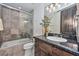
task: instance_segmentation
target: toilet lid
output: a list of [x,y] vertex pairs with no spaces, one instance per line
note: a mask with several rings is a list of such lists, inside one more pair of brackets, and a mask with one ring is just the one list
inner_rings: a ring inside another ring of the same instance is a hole
[[29,43],[28,43],[24,45],[24,49],[29,49],[33,47],[35,45],[33,44],[35,43],[31,42]]

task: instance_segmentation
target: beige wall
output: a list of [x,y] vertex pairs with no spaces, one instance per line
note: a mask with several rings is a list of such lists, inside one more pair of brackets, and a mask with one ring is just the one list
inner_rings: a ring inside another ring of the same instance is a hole
[[49,28],[49,32],[54,33],[60,33],[60,12],[61,11],[57,12],[54,13],[52,18],[51,21]]
[[43,18],[44,18],[44,4],[40,3],[42,4],[39,4],[37,8],[34,9],[33,20],[33,36],[37,36],[42,35],[42,25],[39,24],[41,23]]

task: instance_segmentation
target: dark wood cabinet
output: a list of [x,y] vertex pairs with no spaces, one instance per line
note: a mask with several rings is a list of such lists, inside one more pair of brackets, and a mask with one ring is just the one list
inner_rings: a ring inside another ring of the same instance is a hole
[[54,46],[45,42],[38,39],[35,39],[35,55],[38,56],[74,56],[70,53],[65,51]]

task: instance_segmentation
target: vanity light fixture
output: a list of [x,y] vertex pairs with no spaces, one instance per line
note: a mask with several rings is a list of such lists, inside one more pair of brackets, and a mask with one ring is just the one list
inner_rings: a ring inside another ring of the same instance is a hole
[[52,3],[50,6],[51,10],[52,9],[54,5]]
[[51,12],[56,10],[56,8],[60,8],[61,5],[58,3],[52,3],[46,7],[46,9],[50,14]]
[[46,7],[47,12],[49,9],[49,7]]

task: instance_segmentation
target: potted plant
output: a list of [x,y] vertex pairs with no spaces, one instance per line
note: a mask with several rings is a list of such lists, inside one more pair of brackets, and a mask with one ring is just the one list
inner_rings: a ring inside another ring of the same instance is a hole
[[43,19],[41,24],[44,28],[44,36],[47,37],[48,35],[48,27],[50,23],[50,19],[46,16],[44,16],[44,19]]

